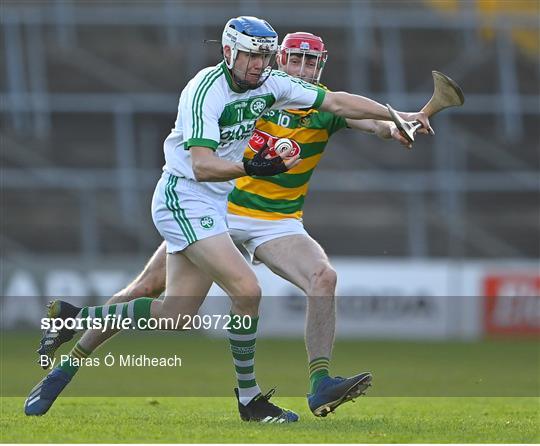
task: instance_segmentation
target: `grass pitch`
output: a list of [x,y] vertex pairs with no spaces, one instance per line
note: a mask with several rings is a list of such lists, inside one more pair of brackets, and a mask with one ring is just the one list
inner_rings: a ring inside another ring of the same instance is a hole
[[[106,354],[143,354],[164,357],[176,354],[183,357],[182,367],[83,367],[74,380],[47,414],[42,417],[26,417],[23,412],[23,401],[28,392],[45,373],[35,363],[35,349],[40,333],[1,333],[1,441],[34,443],[67,442],[127,443],[131,442],[306,443],[479,442],[486,443],[540,443],[539,354],[536,341],[431,342],[350,341],[340,340],[335,345],[332,374],[348,375],[370,369],[374,375],[374,384],[367,396],[346,404],[324,419],[313,418],[306,404],[307,370],[303,342],[299,340],[258,340],[256,365],[258,380],[265,390],[272,386],[279,387],[273,401],[299,413],[301,420],[291,425],[264,425],[240,422],[232,392],[235,382],[227,341],[183,334],[127,333],[108,342],[95,356],[103,359]],[[60,353],[70,351],[67,345]]]
[[246,443],[353,443],[427,442],[538,443],[540,439],[538,428],[538,398],[472,398],[366,397],[339,407],[335,414],[322,419],[314,418],[307,409],[304,397],[276,398],[279,403],[299,412],[300,422],[289,425],[264,425],[240,422],[233,398],[214,397],[140,398],[118,397],[63,397],[46,416],[28,418],[22,414],[23,397],[2,400],[2,442],[48,443],[53,442],[139,443],[144,442],[166,443],[189,442]]

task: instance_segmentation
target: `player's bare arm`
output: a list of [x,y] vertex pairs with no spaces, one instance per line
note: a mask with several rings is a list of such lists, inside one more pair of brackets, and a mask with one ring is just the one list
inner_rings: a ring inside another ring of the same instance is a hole
[[277,160],[261,160],[262,164],[268,162],[268,166],[258,166],[254,165],[254,159],[246,163],[228,161],[215,156],[214,152],[211,148],[194,146],[190,148],[192,159],[192,167],[196,180],[200,182],[219,182],[226,181],[248,175],[253,174],[261,176],[271,176],[288,170],[300,162],[298,155],[289,159],[286,159],[292,148],[284,152],[280,155],[283,161]]
[[[412,148],[412,143],[403,136],[394,123],[388,121],[374,120],[372,119],[360,120],[346,119],[349,128],[361,131],[365,133],[374,134],[380,138],[385,140],[394,139],[407,148]],[[430,132],[426,129],[422,128],[417,132],[427,134]]]
[[200,182],[220,182],[238,178],[246,175],[242,162],[233,162],[216,157],[212,149],[205,147],[199,147],[195,146],[190,148],[192,159],[192,167],[196,180]]
[[[359,120],[360,119],[372,119],[388,121],[393,120],[388,110],[384,105],[365,97],[344,92],[332,92],[328,91],[319,109],[323,111],[327,111],[346,118]],[[404,112],[398,112],[399,116],[406,121],[420,121],[425,129],[431,129],[427,115],[423,112],[410,113]]]

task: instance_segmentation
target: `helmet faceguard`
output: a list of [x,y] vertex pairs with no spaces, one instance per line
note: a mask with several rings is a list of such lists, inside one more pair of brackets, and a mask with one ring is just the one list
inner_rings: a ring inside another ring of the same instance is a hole
[[[244,89],[254,89],[260,87],[267,79],[272,71],[278,47],[278,36],[272,27],[265,21],[255,17],[241,16],[228,21],[224,29],[222,37],[222,48],[229,47],[231,51],[230,59],[224,56],[225,63],[230,71],[234,81],[238,86]],[[247,54],[247,61],[243,60],[236,64],[240,52]]]
[[[317,85],[320,81],[321,76],[328,57],[323,40],[319,37],[307,32],[297,32],[286,35],[281,44],[278,57],[278,63],[287,73],[291,67],[290,65],[291,55],[298,55],[301,59],[301,65],[299,73],[297,76],[306,81]],[[304,75],[305,67],[308,62],[315,63],[315,69],[312,75]]]

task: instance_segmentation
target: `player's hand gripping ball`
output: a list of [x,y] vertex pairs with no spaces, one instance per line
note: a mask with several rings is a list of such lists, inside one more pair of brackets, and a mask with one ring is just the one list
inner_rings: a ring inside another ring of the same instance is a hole
[[283,159],[289,159],[294,157],[300,152],[300,148],[298,144],[294,140],[286,138],[280,138],[275,141],[269,152],[270,155],[277,156],[283,156],[284,152],[288,154]]
[[286,138],[276,138],[265,132],[256,129],[248,143],[249,147],[255,152],[259,152],[261,150],[268,149],[265,158],[270,159],[280,156],[285,160],[291,159],[300,153],[300,147],[296,141]]

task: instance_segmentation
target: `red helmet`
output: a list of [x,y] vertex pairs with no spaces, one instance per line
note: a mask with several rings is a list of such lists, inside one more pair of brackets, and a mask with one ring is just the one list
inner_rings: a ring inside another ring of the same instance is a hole
[[327,51],[322,38],[311,33],[303,32],[297,32],[295,33],[290,33],[285,36],[280,46],[278,58],[281,66],[287,66],[290,54],[299,54],[303,56],[302,64],[303,62],[304,64],[306,56],[311,56],[316,57],[316,70],[314,76],[306,80],[313,83],[318,84],[325,64],[328,57]]

